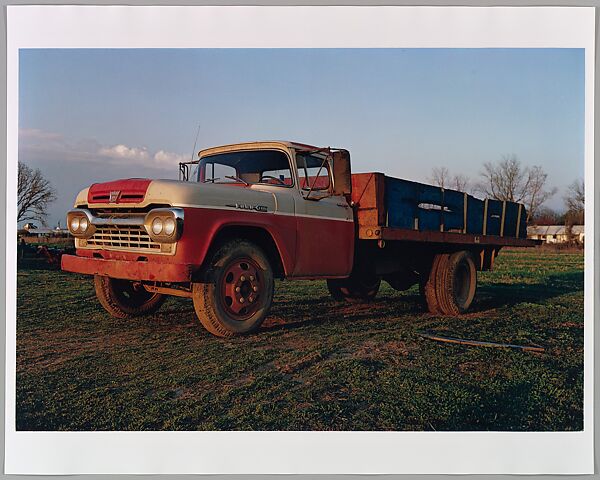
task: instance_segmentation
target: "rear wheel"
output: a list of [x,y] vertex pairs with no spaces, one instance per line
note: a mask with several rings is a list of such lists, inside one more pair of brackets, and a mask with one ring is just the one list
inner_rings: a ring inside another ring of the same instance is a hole
[[342,301],[346,301],[352,303],[363,303],[371,301],[376,297],[382,280],[374,274],[355,274],[345,279],[333,279],[327,280],[328,289],[335,300]]
[[147,291],[141,283],[127,280],[115,279],[103,276],[94,275],[94,283],[96,295],[100,303],[108,313],[117,318],[126,318],[150,314],[158,310],[165,301],[165,297],[161,294]]
[[207,283],[194,283],[192,291],[195,311],[202,325],[211,333],[217,336],[228,337],[256,330],[267,316],[271,306],[274,288],[274,280],[271,266],[264,252],[257,246],[247,241],[235,240],[226,243],[218,249],[211,259]]
[[475,296],[477,285],[477,270],[471,253],[466,251],[460,251],[450,255],[443,270],[439,272],[439,297],[442,310],[446,315],[458,315],[466,312],[472,304]]
[[437,284],[438,274],[438,270],[440,270],[440,266],[443,267],[447,261],[448,255],[446,254],[437,254],[433,259],[429,274],[420,285],[420,290],[424,299],[424,303],[430,313],[435,314],[439,314],[443,313],[441,309],[440,302],[438,298],[438,289]]
[[477,282],[476,266],[471,253],[467,251],[460,251],[452,254],[439,254],[434,257],[429,274],[425,282],[421,284],[421,289],[428,310],[433,314],[456,315],[466,312],[472,303],[476,292]]

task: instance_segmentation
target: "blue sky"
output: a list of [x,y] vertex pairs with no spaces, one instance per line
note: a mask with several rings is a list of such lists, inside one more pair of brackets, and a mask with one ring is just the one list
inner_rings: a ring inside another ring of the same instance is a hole
[[132,176],[176,178],[178,160],[190,158],[196,130],[200,123],[199,148],[247,140],[284,139],[324,146],[344,147],[351,151],[354,171],[381,171],[394,176],[426,182],[433,167],[445,166],[453,173],[477,179],[484,161],[496,161],[506,154],[515,154],[526,165],[542,165],[549,175],[549,184],[560,190],[547,205],[560,210],[565,186],[584,175],[584,51],[580,49],[143,49],[112,50],[62,49],[58,50],[20,50],[19,117],[19,159],[42,170],[58,189],[58,198],[50,210],[49,224],[55,225],[69,209],[77,192],[92,182]]

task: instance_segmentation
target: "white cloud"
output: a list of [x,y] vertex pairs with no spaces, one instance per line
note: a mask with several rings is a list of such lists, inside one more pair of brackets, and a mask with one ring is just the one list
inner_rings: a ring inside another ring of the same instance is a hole
[[154,159],[156,163],[160,165],[171,166],[177,166],[180,162],[184,162],[188,160],[187,156],[169,152],[162,150],[160,150],[154,154]]
[[149,154],[146,147],[136,148],[138,147],[129,147],[123,144],[119,144],[111,147],[104,147],[100,148],[98,152],[101,156],[105,156],[113,159],[117,159],[140,160],[147,161],[149,158]]
[[143,167],[172,172],[176,172],[179,162],[189,160],[188,156],[160,149],[154,152],[143,146],[130,146],[122,143],[110,146],[99,144],[95,139],[85,139],[75,140],[65,138],[62,134],[36,129],[19,129],[19,160],[27,162],[37,162],[52,159],[58,159],[76,163],[84,162],[110,166],[116,169],[120,166],[126,165]]

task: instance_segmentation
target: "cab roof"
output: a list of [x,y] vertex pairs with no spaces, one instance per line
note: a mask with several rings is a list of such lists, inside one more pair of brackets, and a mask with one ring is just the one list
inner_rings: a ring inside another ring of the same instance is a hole
[[216,146],[201,150],[197,155],[201,156],[241,149],[253,149],[286,148],[301,151],[311,151],[320,149],[320,147],[310,145],[297,142],[274,140],[276,141],[262,141],[246,142]]

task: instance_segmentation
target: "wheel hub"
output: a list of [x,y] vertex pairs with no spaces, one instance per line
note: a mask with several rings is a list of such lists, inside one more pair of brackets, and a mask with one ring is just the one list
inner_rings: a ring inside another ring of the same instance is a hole
[[252,315],[260,306],[259,302],[261,291],[261,286],[258,266],[251,260],[245,259],[235,261],[227,267],[222,278],[222,283],[221,288],[224,307],[232,317],[241,320],[245,319]]

